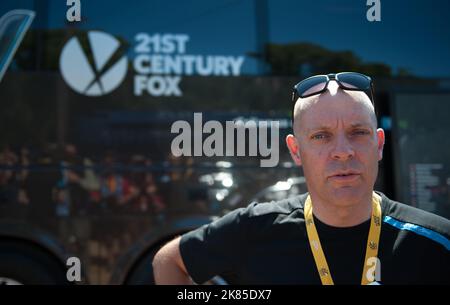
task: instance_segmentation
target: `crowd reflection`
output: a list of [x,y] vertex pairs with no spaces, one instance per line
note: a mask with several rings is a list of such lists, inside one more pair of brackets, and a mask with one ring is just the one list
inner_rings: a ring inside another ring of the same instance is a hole
[[67,144],[62,151],[55,145],[48,145],[40,151],[32,151],[25,147],[15,150],[8,146],[4,146],[0,152],[0,206],[7,206],[11,208],[19,208],[38,206],[42,213],[49,212],[62,217],[72,215],[104,213],[126,213],[153,214],[163,218],[167,208],[167,199],[161,194],[161,185],[183,178],[183,173],[174,173],[169,170],[176,161],[169,158],[166,163],[168,170],[156,173],[151,170],[153,164],[151,159],[142,155],[136,154],[124,157],[112,151],[107,151],[104,156],[96,160],[81,156],[74,144]]

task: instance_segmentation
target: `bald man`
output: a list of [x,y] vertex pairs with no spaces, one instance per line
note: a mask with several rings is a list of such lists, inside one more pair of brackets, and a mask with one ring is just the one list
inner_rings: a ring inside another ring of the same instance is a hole
[[378,128],[373,103],[364,90],[358,90],[359,83],[355,81],[356,87],[351,86],[351,75],[342,75],[342,80],[349,76],[350,85],[333,76],[324,83],[312,78],[315,83],[308,88],[308,78],[299,88],[303,90],[296,100],[293,117],[293,135],[287,135],[286,142],[293,160],[298,166],[302,166],[309,193],[275,202],[253,203],[245,208],[238,209],[207,225],[176,238],[159,250],[153,262],[155,280],[157,284],[172,284],[203,283],[217,275],[234,284],[450,284],[450,241],[450,224],[449,220],[389,199],[383,193],[373,191],[378,171],[378,163],[382,158],[385,136],[383,130]]

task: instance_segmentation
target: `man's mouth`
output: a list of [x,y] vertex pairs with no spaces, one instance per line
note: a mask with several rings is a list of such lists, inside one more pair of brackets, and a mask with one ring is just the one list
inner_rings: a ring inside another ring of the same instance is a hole
[[355,180],[359,178],[360,174],[356,172],[343,172],[341,173],[337,173],[331,176],[330,177],[331,180],[339,182],[350,182]]

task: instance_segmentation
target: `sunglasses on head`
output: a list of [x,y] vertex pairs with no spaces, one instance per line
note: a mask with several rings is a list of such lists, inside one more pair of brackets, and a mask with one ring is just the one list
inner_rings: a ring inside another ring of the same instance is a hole
[[324,75],[318,75],[307,78],[303,80],[294,86],[292,98],[294,103],[299,97],[304,98],[322,93],[326,91],[329,83],[332,80],[336,81],[340,88],[344,89],[344,90],[361,91],[365,92],[368,96],[374,105],[373,90],[373,83],[370,77],[360,73],[354,72],[340,72],[340,73]]

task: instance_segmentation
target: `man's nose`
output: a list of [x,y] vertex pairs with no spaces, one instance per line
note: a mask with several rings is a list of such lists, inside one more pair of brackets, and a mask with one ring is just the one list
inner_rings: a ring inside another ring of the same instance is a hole
[[344,161],[350,159],[354,157],[355,153],[354,149],[350,142],[345,135],[337,135],[335,139],[335,144],[333,148],[332,154],[332,158],[335,160],[340,160]]

